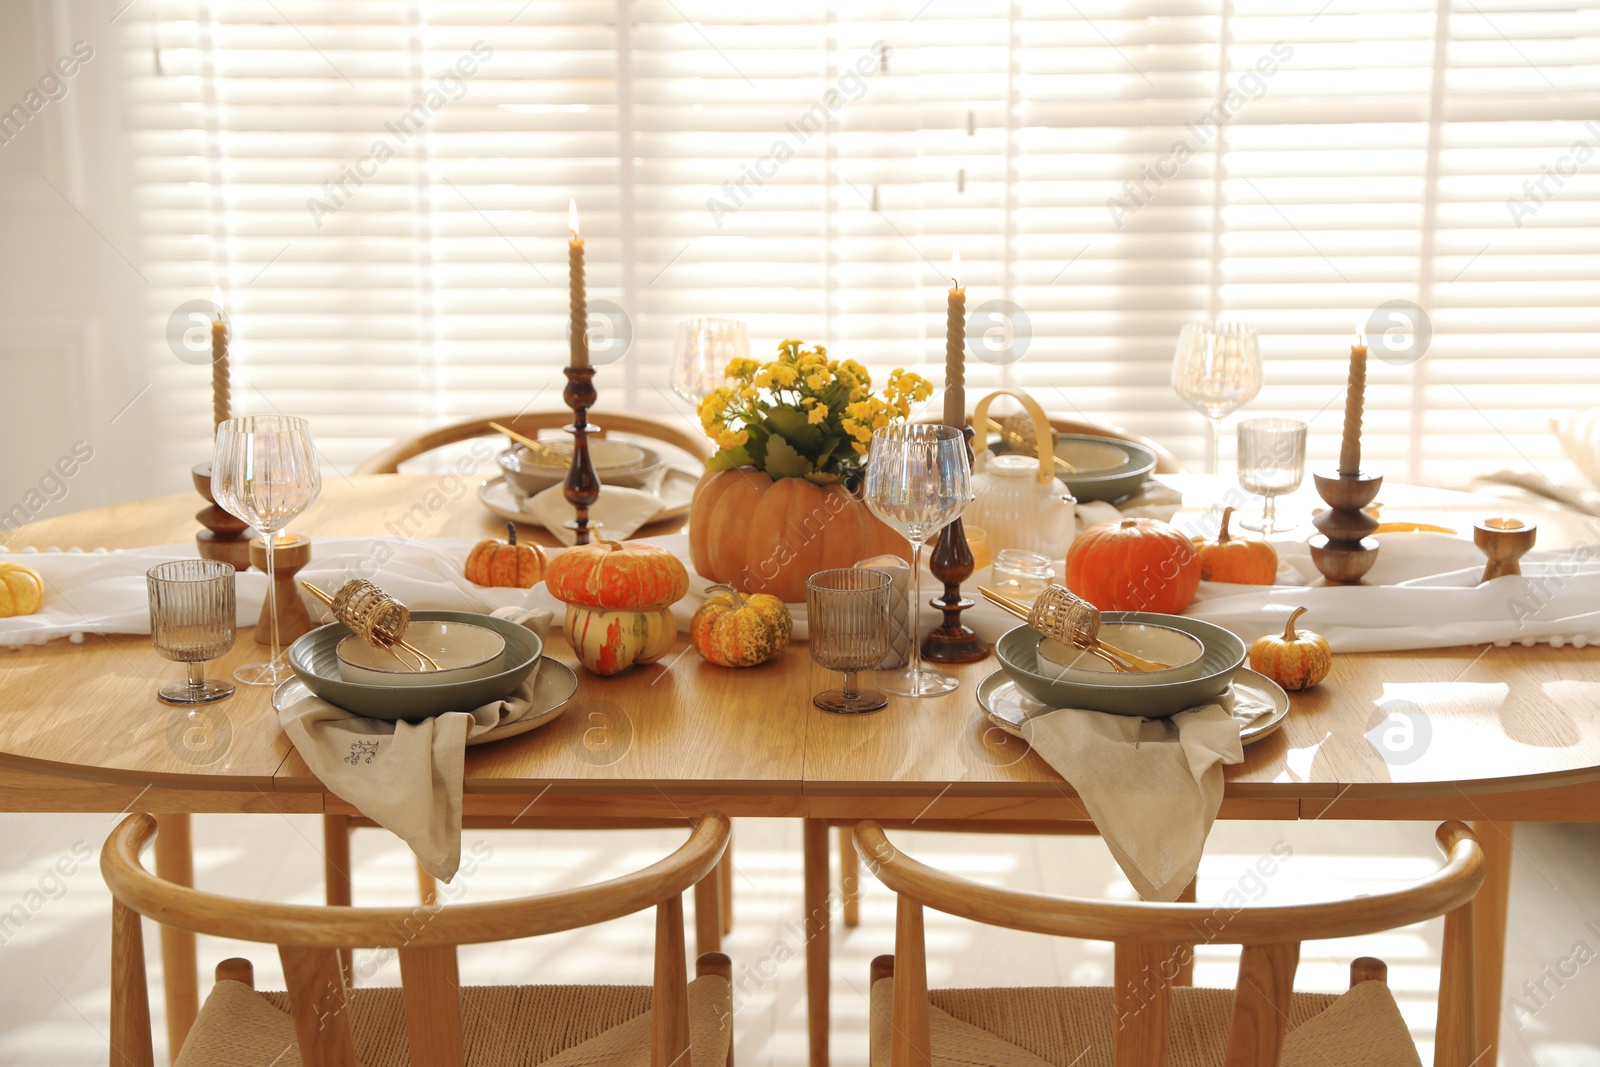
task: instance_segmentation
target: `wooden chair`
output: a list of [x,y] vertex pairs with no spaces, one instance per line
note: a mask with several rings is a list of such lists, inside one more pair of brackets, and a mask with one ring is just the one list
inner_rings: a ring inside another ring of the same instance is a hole
[[[471,419],[441,427],[399,440],[368,457],[357,467],[356,474],[397,473],[399,464],[444,446],[483,437],[502,436],[488,424],[495,421],[527,436],[536,437],[540,429],[560,429],[571,423],[572,412],[556,411],[528,412]],[[676,447],[703,461],[714,452],[711,442],[701,433],[670,421],[610,412],[595,417],[601,428],[597,436],[605,436],[613,432],[651,439]]]
[[[1475,1031],[1471,902],[1486,876],[1483,851],[1466,825],[1447,821],[1436,834],[1447,861],[1437,873],[1400,891],[1343,901],[1294,906],[1116,903],[1061,898],[983,885],[924,866],[892,845],[879,825],[869,821],[857,825],[855,840],[870,869],[897,894],[896,955],[873,961],[871,1063],[876,1067],[923,1067],[935,1063],[1029,1067],[1397,1067],[1421,1063],[1385,981],[1385,964],[1367,957],[1352,962],[1350,992],[1335,995],[1293,993],[1301,941],[1366,935],[1445,915],[1434,1067],[1470,1067],[1482,1054]],[[1114,941],[1114,987],[928,991],[923,926],[924,906],[990,925],[1058,936]],[[1176,987],[1171,979],[1186,944],[1243,945],[1234,991]]]
[[[571,423],[572,412],[563,410],[520,413],[466,420],[397,441],[365,459],[356,470],[358,474],[397,473],[400,463],[448,445],[483,437],[503,436],[488,425],[493,421],[535,438],[540,429],[559,429]],[[721,950],[721,938],[733,929],[731,849],[719,864],[717,871],[696,887],[696,949],[701,953]],[[356,816],[324,816],[324,851],[327,902],[331,905],[350,905],[352,901],[349,833],[354,829],[376,826],[372,821]],[[602,425],[601,436],[613,431],[658,441],[681,449],[702,462],[714,452],[710,441],[698,432],[690,433],[673,422],[617,413],[608,413],[598,420]],[[467,818],[464,827],[480,829],[644,829],[679,825],[669,820],[652,820],[535,822],[513,819]],[[437,898],[434,880],[419,867],[418,876],[422,902],[430,904]]]
[[[139,855],[157,831],[153,817],[135,813],[116,826],[101,852],[101,871],[113,896],[112,947],[111,1065],[154,1067],[140,916],[198,933],[278,945],[288,992],[257,993],[249,961],[231,958],[218,966],[216,983],[175,1061],[177,1067],[221,1064],[269,1066],[297,1058],[306,1067],[357,1067],[459,1067],[475,1065],[631,1063],[656,1067],[720,1067],[732,1064],[731,963],[719,953],[701,955],[692,984],[687,977],[681,893],[712,872],[728,841],[728,819],[716,813],[698,818],[685,845],[654,865],[608,882],[520,899],[445,907],[383,908],[312,907],[220,897],[167,882],[145,871]],[[656,913],[654,986],[459,986],[456,946],[516,939],[592,925],[653,907]],[[355,947],[396,951],[403,983],[400,989],[349,989],[337,953]]]

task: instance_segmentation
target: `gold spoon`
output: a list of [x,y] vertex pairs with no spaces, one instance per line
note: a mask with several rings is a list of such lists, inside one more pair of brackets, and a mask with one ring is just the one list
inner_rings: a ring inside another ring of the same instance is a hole
[[[1118,647],[1099,640],[1097,636],[1063,624],[1055,613],[1044,613],[1036,605],[1031,607],[986,587],[980,587],[980,592],[992,602],[1029,623],[1038,632],[1077,647],[1096,653],[1103,651],[1122,663],[1127,670],[1143,672],[1171,669],[1171,664],[1145,659]],[[1061,593],[1075,601],[1080,600],[1061,587],[1057,586]],[[1097,619],[1099,613],[1090,607]]]
[[534,453],[550,459],[564,462],[571,458],[567,454],[547,443],[522,434],[497,422],[490,421],[488,425]]
[[[992,603],[1025,622],[1030,622],[1030,613],[1022,608],[1019,604],[985,587],[980,587],[980,592]],[[1073,645],[1087,652],[1111,666],[1115,673],[1130,673],[1134,670],[1099,645],[1084,645],[1074,641]]]
[[[335,609],[336,618],[356,632],[362,633],[371,644],[388,652],[405,667],[419,673],[442,670],[440,666],[431,656],[407,642],[398,634],[391,634],[387,631],[361,626],[360,621],[343,617],[335,607],[336,599],[307,580],[302,579],[300,584],[331,609]],[[394,651],[394,645],[416,657],[418,666],[411,666]],[[399,603],[389,598],[392,603]]]

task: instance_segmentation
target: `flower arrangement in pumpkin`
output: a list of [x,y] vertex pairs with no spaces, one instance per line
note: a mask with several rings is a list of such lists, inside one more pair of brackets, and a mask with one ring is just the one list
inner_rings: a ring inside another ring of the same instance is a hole
[[776,478],[802,477],[819,484],[852,481],[858,476],[874,430],[910,416],[911,404],[929,399],[933,386],[917,374],[897,368],[890,374],[882,396],[873,395],[870,373],[854,360],[830,361],[823,345],[806,348],[801,340],[781,341],[777,360],[767,363],[745,358],[731,360],[725,372],[732,384],[718,388],[700,402],[698,411],[704,431],[720,448],[706,463],[711,472],[752,466]]

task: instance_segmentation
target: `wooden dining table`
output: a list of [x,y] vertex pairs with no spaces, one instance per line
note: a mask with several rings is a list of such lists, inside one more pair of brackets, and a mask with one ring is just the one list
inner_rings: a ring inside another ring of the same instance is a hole
[[[871,716],[837,716],[817,710],[809,697],[827,678],[798,643],[762,667],[733,671],[702,662],[683,637],[662,661],[606,680],[586,673],[568,711],[543,729],[466,752],[464,814],[539,821],[683,819],[714,809],[729,816],[798,818],[804,821],[806,956],[811,1063],[824,1066],[828,1056],[829,827],[867,818],[939,828],[1053,832],[1089,818],[1073,788],[1024,745],[989,727],[974,698],[976,683],[998,666],[991,660],[955,668],[961,688],[937,698],[895,700]],[[1496,1043],[1515,822],[1600,822],[1600,648],[1543,645],[1338,655],[1324,684],[1296,695],[1282,729],[1248,748],[1243,763],[1227,768],[1221,819],[1466,820],[1475,826],[1489,859],[1489,876],[1475,908],[1480,1045]],[[0,653],[0,810],[39,812],[154,812],[162,819],[155,862],[165,877],[192,882],[188,819],[194,813],[355,813],[313,776],[280,727],[267,689],[243,687],[229,700],[190,711],[157,702],[157,684],[177,676],[144,635],[91,635]],[[403,518],[407,537],[490,536],[504,528],[467,493],[450,498],[436,475],[330,476],[319,499],[293,526],[297,533],[317,537],[380,536]],[[114,548],[193,542],[198,497],[182,494],[40,520],[16,532],[9,549]],[[1383,493],[1390,515],[1465,529],[1506,505],[1461,493],[1389,485]],[[170,1035],[176,1047],[194,1016],[198,997],[193,939],[163,930]],[[1369,735],[1384,720],[1383,702],[1408,700],[1429,722],[1431,741],[1404,761],[1388,760]],[[1524,506],[1516,513],[1540,522],[1542,547],[1593,539],[1579,515]],[[260,652],[244,630],[235,648],[211,669],[221,675]],[[1213,485],[1179,478],[1188,506],[1203,505]],[[569,647],[553,634],[546,652],[574,665]]]

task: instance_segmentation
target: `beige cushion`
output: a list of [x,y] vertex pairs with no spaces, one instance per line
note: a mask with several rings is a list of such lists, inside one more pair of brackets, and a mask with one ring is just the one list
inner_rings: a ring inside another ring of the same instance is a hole
[[[1115,1017],[1111,989],[1102,987],[932,990],[929,995],[933,1067],[1111,1067]],[[1365,981],[1346,994],[1294,994],[1290,1009],[1287,1036],[1279,1067],[1421,1067],[1413,1042],[1385,983]],[[1220,1067],[1224,1062],[1233,995],[1229,990],[1178,988],[1173,990],[1168,1067]],[[871,995],[871,1063],[876,1067],[888,1067],[893,978],[876,982]]]
[[[462,1027],[468,1067],[648,1067],[652,990],[646,986],[499,986],[462,988]],[[174,1067],[300,1067],[286,994],[258,992],[240,982],[220,981],[208,995]],[[362,1067],[410,1067],[402,993],[398,988],[357,989],[352,1009],[357,1056]],[[727,980],[709,975],[689,983],[692,1052],[687,1067],[720,1067],[725,1063],[731,1038],[731,992]]]

